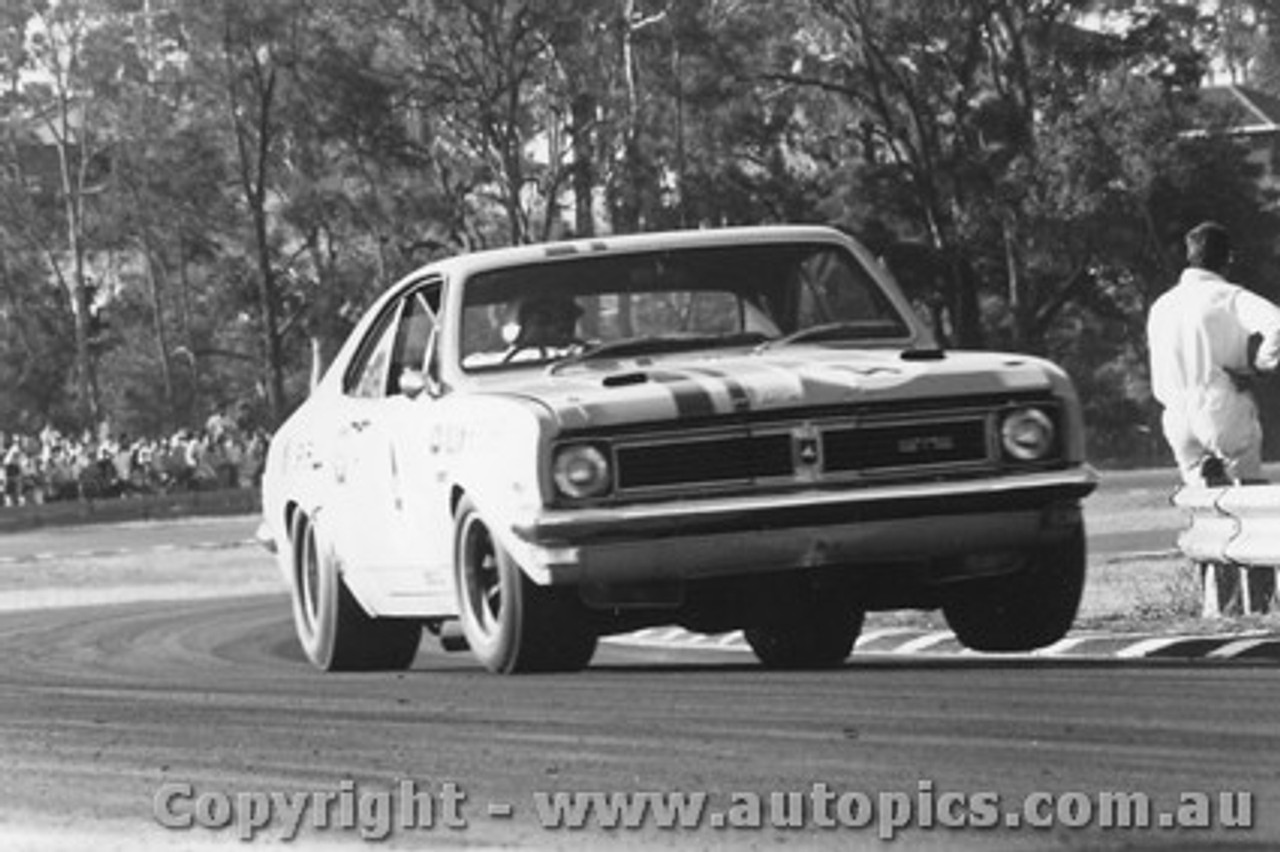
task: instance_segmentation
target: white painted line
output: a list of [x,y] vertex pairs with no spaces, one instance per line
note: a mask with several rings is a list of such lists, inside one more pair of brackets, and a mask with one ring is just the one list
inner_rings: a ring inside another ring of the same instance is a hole
[[1263,636],[1232,641],[1210,652],[1207,656],[1211,658],[1233,658],[1260,646],[1280,641],[1280,637],[1274,636]]
[[744,650],[745,646],[740,633],[717,635],[698,634],[681,628],[648,628],[633,632],[606,637],[603,641],[613,644],[630,646],[690,650],[719,650],[737,652]]
[[[1206,640],[1225,642],[1223,646],[1204,654],[1205,658],[1228,658],[1244,654],[1257,647],[1273,644],[1280,646],[1280,633],[1263,631],[1246,634],[1214,635],[1183,634],[1168,636],[1142,636],[1126,638],[1124,634],[1092,632],[1067,636],[1052,645],[1029,652],[983,652],[964,647],[939,653],[962,657],[1025,659],[1037,657],[1063,658],[1090,641],[1120,646],[1115,650],[1101,650],[1089,656],[1135,659],[1149,656],[1181,642]],[[677,627],[665,628],[646,628],[630,633],[608,637],[603,641],[634,646],[692,650],[718,650],[741,652],[750,649],[741,631],[713,635],[699,634]],[[855,648],[894,637],[911,637],[897,645],[870,652],[902,655],[928,653],[942,643],[957,640],[950,630],[924,631],[908,628],[886,628],[863,634]]]
[[1061,655],[1070,650],[1096,637],[1086,635],[1084,636],[1068,636],[1049,646],[1034,650],[1032,654],[1038,656],[1056,656]]
[[745,640],[742,631],[735,631],[722,635],[716,644],[722,647],[735,647],[745,645]]
[[673,644],[653,635],[642,635],[638,633],[625,633],[603,637],[601,641],[613,644],[640,647],[669,647]]
[[686,631],[683,636],[683,640],[685,644],[697,647],[717,644],[717,637],[705,634]]
[[682,628],[676,627],[674,628],[668,628],[659,634],[655,639],[662,642],[676,642],[690,635],[687,631]]
[[891,651],[896,654],[906,654],[919,652],[953,638],[954,634],[949,631],[935,631],[908,641]]
[[1136,642],[1131,645],[1123,647],[1115,652],[1114,657],[1128,659],[1148,656],[1155,652],[1195,637],[1176,635],[1175,636],[1155,637]]
[[885,638],[907,634],[917,634],[920,630],[909,628],[885,628],[861,634],[855,644],[855,648],[861,647]]

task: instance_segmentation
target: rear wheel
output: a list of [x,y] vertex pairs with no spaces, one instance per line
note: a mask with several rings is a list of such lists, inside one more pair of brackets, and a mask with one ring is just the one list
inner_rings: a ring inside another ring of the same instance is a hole
[[294,515],[290,529],[292,560],[292,596],[295,630],[304,653],[313,665],[325,671],[398,670],[408,668],[415,656],[422,637],[419,622],[401,619],[373,618],[367,615],[346,586],[341,575],[338,556],[313,518],[300,511]]
[[1084,585],[1086,569],[1085,533],[1082,527],[1073,531],[1068,540],[1041,548],[1028,557],[1028,567],[1013,575],[966,582],[943,603],[943,611],[949,625],[962,644],[975,650],[997,652],[1027,651],[1053,644],[1065,636],[1075,619]]
[[455,564],[461,629],[472,652],[487,669],[500,673],[579,670],[588,664],[596,649],[597,635],[588,622],[587,615],[574,589],[539,586],[531,581],[496,539],[470,499],[464,497],[458,508],[455,539]]
[[744,631],[745,638],[754,653],[764,666],[775,669],[808,669],[833,668],[842,664],[850,654],[862,629],[865,613],[845,605],[818,605],[779,622],[751,627]]

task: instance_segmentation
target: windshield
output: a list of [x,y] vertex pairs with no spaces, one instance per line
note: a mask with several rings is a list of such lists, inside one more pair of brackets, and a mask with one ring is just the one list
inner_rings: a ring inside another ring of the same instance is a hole
[[688,249],[638,254],[570,256],[548,262],[479,273],[466,281],[462,316],[461,363],[464,370],[490,370],[596,357],[620,357],[715,346],[790,345],[802,342],[829,346],[903,343],[912,330],[866,268],[843,248],[824,244],[771,245]]

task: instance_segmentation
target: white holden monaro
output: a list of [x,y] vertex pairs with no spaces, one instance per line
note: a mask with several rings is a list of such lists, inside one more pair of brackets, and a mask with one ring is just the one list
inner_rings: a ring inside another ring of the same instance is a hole
[[424,626],[497,672],[580,669],[590,661],[599,636],[663,623],[708,633],[740,629],[762,663],[777,667],[836,666],[849,655],[869,609],[940,608],[961,642],[975,649],[1011,651],[1040,647],[1060,639],[1074,620],[1084,580],[1085,548],[1080,501],[1096,484],[1083,458],[1082,416],[1071,383],[1058,367],[1030,356],[939,350],[885,270],[851,238],[829,228],[780,226],[637,235],[479,252],[429,264],[389,288],[363,317],[315,392],[281,428],[272,442],[263,483],[263,539],[274,549],[291,590],[296,631],[308,658],[322,670],[403,668],[413,661]]

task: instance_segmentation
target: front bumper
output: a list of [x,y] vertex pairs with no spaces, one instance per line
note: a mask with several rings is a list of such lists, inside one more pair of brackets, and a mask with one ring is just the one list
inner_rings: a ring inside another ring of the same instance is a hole
[[255,538],[256,542],[271,554],[277,554],[278,548],[274,534],[269,524],[264,519],[259,524],[255,531]]
[[1021,553],[1066,540],[1081,524],[1078,501],[1097,487],[1096,473],[1084,467],[1064,471],[1038,472],[989,480],[940,482],[848,490],[810,490],[788,493],[675,501],[619,507],[549,510],[511,528],[510,550],[536,582],[545,584],[610,583],[695,579],[837,565],[852,567],[959,558],[971,573],[980,573],[987,556]]

